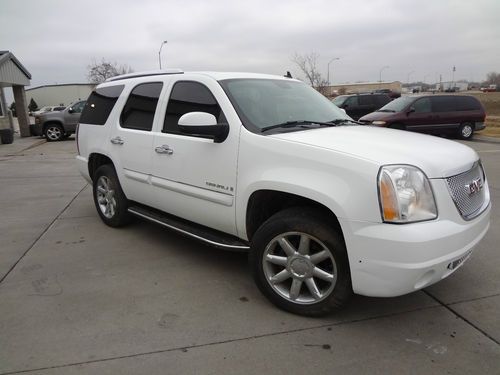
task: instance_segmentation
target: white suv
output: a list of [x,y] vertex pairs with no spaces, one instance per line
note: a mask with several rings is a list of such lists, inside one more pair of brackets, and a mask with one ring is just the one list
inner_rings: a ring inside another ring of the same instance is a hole
[[117,227],[126,224],[133,214],[211,244],[232,250],[248,250],[255,281],[262,292],[280,308],[303,315],[318,315],[330,312],[343,305],[352,294],[386,297],[402,295],[428,286],[452,274],[468,257],[489,228],[490,199],[487,181],[478,155],[469,147],[436,137],[354,124],[348,116],[316,91],[302,82],[285,77],[242,73],[183,72],[178,70],[117,76],[98,86],[90,96],[81,117],[77,135],[79,151],[77,159],[81,173],[92,184],[96,210],[107,225]]

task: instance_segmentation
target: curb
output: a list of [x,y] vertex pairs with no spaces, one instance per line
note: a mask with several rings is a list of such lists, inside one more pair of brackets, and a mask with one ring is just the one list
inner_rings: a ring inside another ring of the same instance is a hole
[[473,142],[490,143],[500,144],[500,138],[491,137],[479,135],[474,135],[473,139],[472,140]]

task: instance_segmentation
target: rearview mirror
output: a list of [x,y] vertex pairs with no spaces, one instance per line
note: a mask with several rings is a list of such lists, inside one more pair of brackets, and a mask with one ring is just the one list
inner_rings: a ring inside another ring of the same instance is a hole
[[204,112],[190,112],[181,116],[178,122],[178,126],[182,132],[193,135],[207,136],[213,139],[215,143],[221,143],[227,138],[229,131],[229,125],[224,123],[218,124],[214,115]]

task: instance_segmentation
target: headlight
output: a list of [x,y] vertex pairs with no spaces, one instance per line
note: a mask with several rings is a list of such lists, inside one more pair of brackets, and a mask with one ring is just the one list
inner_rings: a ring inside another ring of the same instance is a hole
[[381,126],[386,124],[386,121],[373,121],[372,124],[373,125]]
[[416,167],[408,165],[389,165],[381,168],[379,172],[378,181],[379,198],[381,210],[382,218],[384,222],[397,223],[406,223],[430,220],[437,218],[437,210],[433,193],[428,179],[422,171]]

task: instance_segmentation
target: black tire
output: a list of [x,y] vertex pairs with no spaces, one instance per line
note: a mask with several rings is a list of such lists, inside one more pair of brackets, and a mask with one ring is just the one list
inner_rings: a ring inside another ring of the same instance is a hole
[[402,130],[406,130],[406,126],[402,124],[393,124],[388,127],[392,129]]
[[65,133],[63,128],[61,125],[57,124],[48,124],[44,129],[44,135],[47,141],[50,142],[61,141],[63,138]]
[[[120,227],[129,223],[131,219],[131,214],[127,211],[129,203],[121,187],[113,165],[107,164],[98,168],[95,173],[93,179],[93,194],[95,206],[98,213],[103,222],[109,226],[114,227]],[[106,183],[108,187],[107,191],[103,187]]]
[[474,128],[474,124],[470,123],[464,123],[459,126],[457,134],[458,138],[464,140],[469,140],[473,138]]
[[[341,308],[353,294],[347,253],[342,235],[336,231],[337,224],[330,217],[319,210],[306,207],[297,207],[284,210],[272,216],[258,229],[252,239],[249,261],[256,284],[263,294],[279,308],[296,314],[308,316],[321,316],[332,312]],[[294,253],[289,249],[286,253],[280,241],[284,238],[298,251]],[[317,268],[329,275],[328,281],[313,275]],[[289,277],[271,284],[271,279],[288,271]],[[308,249],[302,254],[298,254],[304,236],[309,243],[303,247]],[[329,257],[321,260],[323,253]],[[275,257],[271,263],[269,256]],[[309,258],[303,255],[309,253]],[[297,286],[293,292],[295,282]],[[318,292],[315,297],[314,290]]]
[[1,129],[0,132],[0,140],[2,144],[12,144],[14,140],[14,134],[12,130],[13,129]]

